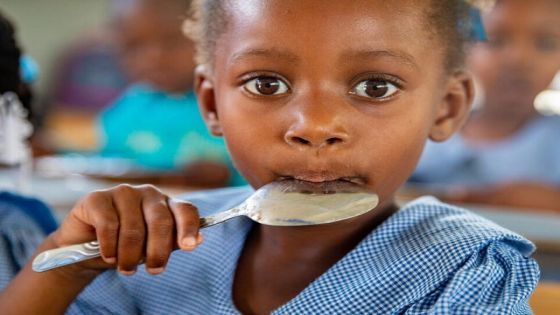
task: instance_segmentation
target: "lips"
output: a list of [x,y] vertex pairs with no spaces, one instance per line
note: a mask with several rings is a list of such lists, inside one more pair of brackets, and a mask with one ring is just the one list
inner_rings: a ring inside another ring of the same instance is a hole
[[277,180],[287,183],[286,187],[290,187],[289,190],[294,192],[310,194],[331,194],[342,193],[363,192],[367,190],[364,186],[365,180],[355,177],[338,177],[312,176],[299,176],[287,176],[281,177]]
[[358,176],[342,176],[326,172],[302,172],[295,175],[287,175],[279,176],[279,180],[296,180],[309,183],[316,184],[344,184],[365,185],[366,183],[365,178]]

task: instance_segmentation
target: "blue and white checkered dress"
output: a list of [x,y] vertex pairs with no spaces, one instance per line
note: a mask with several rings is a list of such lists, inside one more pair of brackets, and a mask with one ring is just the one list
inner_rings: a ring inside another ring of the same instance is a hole
[[[538,266],[529,256],[535,248],[531,243],[519,236],[465,210],[440,203],[433,198],[422,198],[404,207],[378,227],[353,250],[313,282],[296,297],[276,310],[275,314],[531,314],[528,299],[539,278]],[[152,277],[142,268],[132,277],[122,276],[113,271],[105,272],[86,288],[67,312],[73,314],[238,314],[232,299],[232,286],[236,264],[252,222],[242,217],[204,230],[205,243],[193,252],[174,251],[165,273]],[[202,214],[224,210],[241,202],[251,193],[250,189],[234,188],[190,195],[186,198],[196,204]]]
[[[0,192],[0,290],[4,288],[24,265],[47,235],[41,227],[34,219],[27,215],[22,206],[36,205],[27,198],[18,198],[17,202],[13,202],[17,196]],[[36,210],[31,207],[30,211]],[[7,198],[13,196],[15,198]]]

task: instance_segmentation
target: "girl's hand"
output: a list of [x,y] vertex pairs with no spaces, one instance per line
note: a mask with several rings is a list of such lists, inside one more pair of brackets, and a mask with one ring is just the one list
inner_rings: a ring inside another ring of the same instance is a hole
[[111,189],[92,192],[79,201],[62,223],[60,228],[51,236],[55,244],[59,247],[95,240],[99,241],[102,258],[86,261],[73,266],[80,270],[102,270],[115,267],[123,274],[130,275],[135,272],[138,264],[145,262],[147,271],[153,274],[160,274],[164,269],[171,253],[176,247],[185,250],[192,250],[200,244],[202,240],[199,230],[199,217],[196,207],[189,203],[171,199],[152,185],[132,186],[124,184]]

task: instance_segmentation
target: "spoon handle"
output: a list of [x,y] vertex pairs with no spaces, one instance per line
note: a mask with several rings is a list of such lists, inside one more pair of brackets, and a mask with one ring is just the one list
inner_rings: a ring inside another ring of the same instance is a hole
[[[67,246],[49,250],[42,252],[33,260],[32,269],[36,272],[42,272],[75,263],[99,257],[101,257],[98,240],[85,243]],[[204,228],[221,223],[234,217],[241,215],[239,208],[232,208],[232,209],[204,217],[200,218],[200,228]]]
[[41,272],[86,260],[95,258],[100,256],[99,244],[98,241],[92,241],[90,242],[62,247],[45,251],[40,254],[33,260],[32,269],[37,272]]
[[240,213],[240,209],[236,207],[237,208],[228,209],[230,210],[220,212],[200,218],[200,228],[204,228],[219,224],[238,216],[243,214]]

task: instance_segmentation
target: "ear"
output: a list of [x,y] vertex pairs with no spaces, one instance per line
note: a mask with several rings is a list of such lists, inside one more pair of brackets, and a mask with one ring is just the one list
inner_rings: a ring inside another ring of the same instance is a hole
[[436,112],[435,120],[429,134],[430,139],[437,142],[441,142],[449,138],[454,133],[459,130],[468,116],[470,111],[474,96],[474,88],[472,76],[468,73],[464,71],[458,71],[448,78],[446,92]]
[[207,126],[207,127],[214,136],[222,136],[222,130],[217,111],[217,108],[215,100],[215,91],[212,73],[208,67],[204,65],[198,65],[195,69],[194,87],[197,95],[200,111]]

